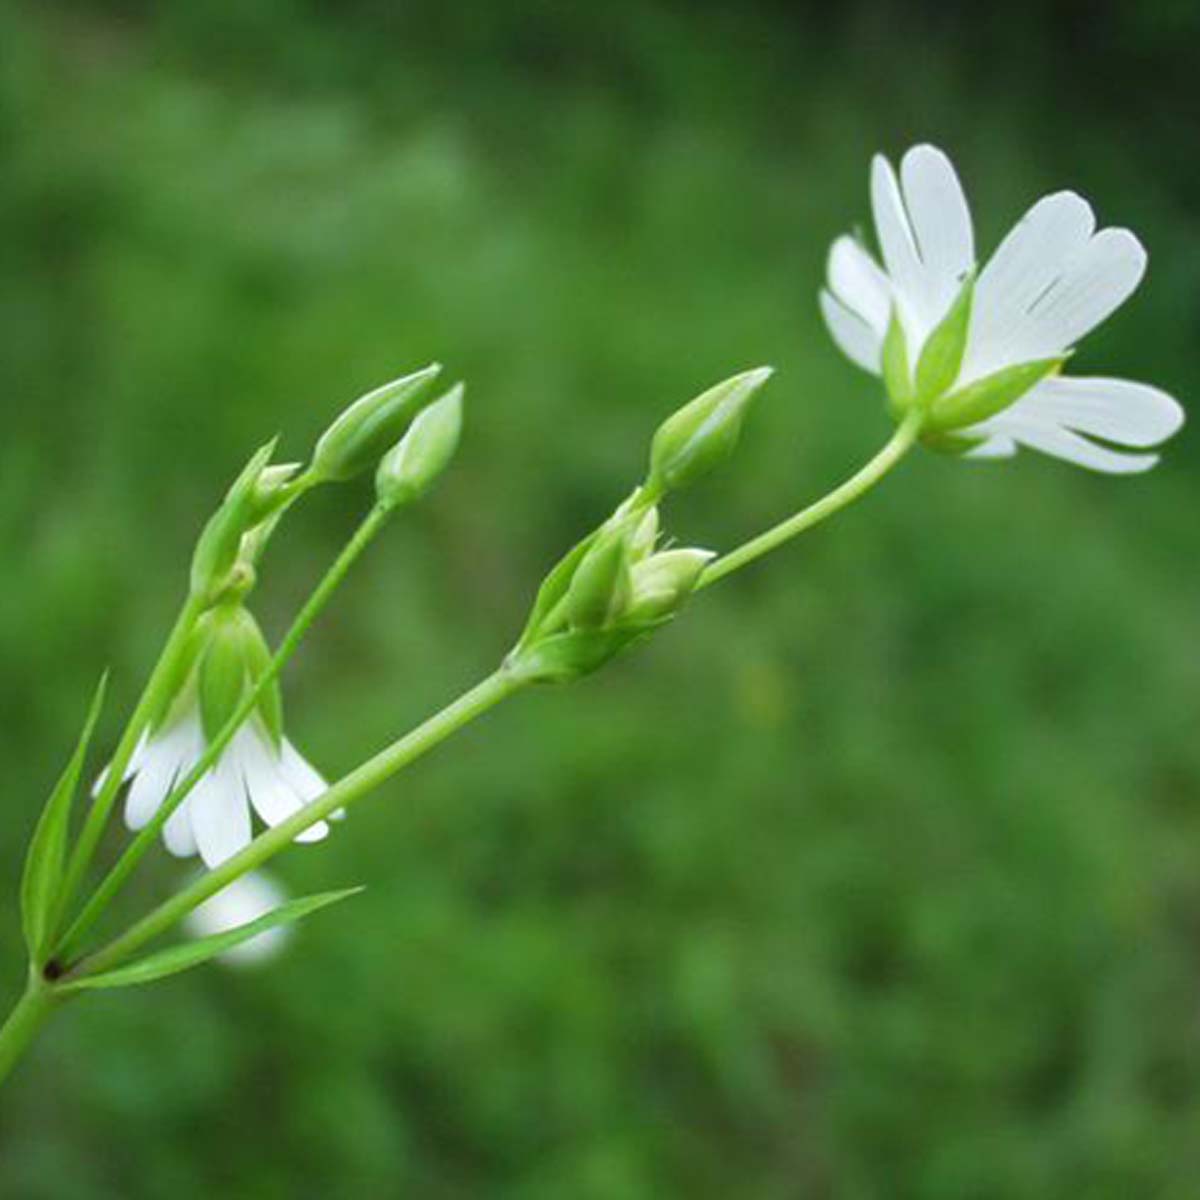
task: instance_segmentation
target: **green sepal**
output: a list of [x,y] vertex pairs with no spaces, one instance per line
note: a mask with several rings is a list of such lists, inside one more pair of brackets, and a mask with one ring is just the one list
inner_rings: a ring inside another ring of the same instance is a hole
[[65,991],[117,988],[153,982],[202,964],[259,934],[295,921],[316,911],[359,893],[364,888],[355,887],[312,895],[291,901],[255,920],[222,933],[174,946],[113,970],[60,983],[59,990]]
[[107,684],[107,672],[99,682],[73,754],[44,807],[30,842],[25,862],[20,893],[23,929],[26,943],[32,961],[39,969],[43,964],[55,932],[51,926],[58,903],[64,870],[71,811],[89,745],[103,705]]
[[570,626],[583,629],[599,629],[609,624],[623,611],[631,596],[629,539],[627,528],[618,527],[601,531],[601,536],[582,558],[570,582],[565,599],[565,615]]
[[924,447],[933,451],[953,456],[960,456],[969,452],[984,443],[987,439],[953,432],[923,432],[919,439]]
[[161,688],[157,690],[157,700],[149,712],[146,727],[147,732],[152,734],[166,722],[181,694],[184,690],[209,639],[209,629],[212,617],[209,612],[200,617],[172,663],[168,665]]
[[1056,356],[1005,368],[954,392],[935,402],[930,408],[925,426],[928,432],[946,432],[974,425],[1006,409],[1039,382],[1060,370],[1068,356]]
[[235,712],[251,683],[248,650],[253,643],[257,628],[246,610],[240,606],[213,612],[209,631],[209,639],[198,665],[198,694],[202,726],[207,740],[213,741]]
[[898,310],[893,306],[881,350],[881,369],[889,400],[889,406],[894,416],[901,417],[912,404],[914,393],[906,341]]
[[973,269],[968,275],[956,298],[943,318],[927,337],[917,364],[915,376],[915,397],[918,404],[926,408],[952,387],[959,374],[966,348],[975,284],[975,274]]
[[508,659],[507,668],[521,678],[540,683],[564,683],[591,673],[666,622],[662,619],[621,625],[607,629],[577,629],[549,636],[524,649],[519,649]]
[[428,404],[427,386],[442,369],[437,363],[384,385],[358,399],[339,415],[317,442],[308,474],[311,478],[326,481],[342,481],[350,479],[376,465],[378,461],[398,440],[414,417]]
[[583,558],[599,536],[600,529],[589,534],[570,549],[548,573],[539,588],[529,618],[518,642],[518,646],[527,645],[538,633],[542,624],[564,599],[576,571]]
[[658,429],[652,441],[647,485],[653,494],[687,487],[729,457],[736,446],[751,401],[773,372],[764,367],[742,373],[716,385],[672,414]]
[[[252,687],[267,673],[273,660],[273,656],[259,625],[251,613],[243,608],[244,619],[243,626],[244,649],[249,683]],[[257,703],[257,711],[277,748],[281,745],[283,737],[283,722],[282,691],[277,678],[265,687]]]

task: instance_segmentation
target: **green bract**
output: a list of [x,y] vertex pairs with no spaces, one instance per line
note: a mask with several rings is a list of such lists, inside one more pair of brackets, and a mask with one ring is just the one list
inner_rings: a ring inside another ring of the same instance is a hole
[[419,412],[404,436],[381,460],[376,476],[376,493],[381,502],[393,505],[409,503],[422,495],[446,467],[457,449],[462,432],[464,384],[458,383],[441,397]]
[[661,493],[689,486],[728,457],[736,446],[750,402],[772,373],[772,368],[763,367],[737,375],[716,385],[677,411],[660,426],[652,442],[647,485],[652,492]]
[[310,477],[324,481],[348,480],[375,466],[380,458],[401,436],[414,417],[427,404],[426,389],[442,368],[435,363],[419,371],[386,384],[361,397],[340,414],[318,441],[309,470]]

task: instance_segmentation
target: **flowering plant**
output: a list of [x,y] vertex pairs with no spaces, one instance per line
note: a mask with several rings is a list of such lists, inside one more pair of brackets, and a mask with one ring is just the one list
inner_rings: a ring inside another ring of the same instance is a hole
[[[1146,252],[1128,230],[1097,230],[1088,204],[1067,191],[1039,201],[978,270],[969,210],[953,167],[941,151],[922,145],[904,155],[898,176],[882,157],[872,167],[871,194],[882,262],[848,236],[834,241],[820,305],[836,343],[852,361],[881,378],[896,429],[878,454],[828,494],[725,554],[664,540],[663,507],[673,494],[695,485],[732,455],[753,402],[772,373],[760,367],[718,383],[665,419],[652,438],[644,476],[609,515],[561,558],[537,588],[525,626],[495,670],[441,710],[329,785],[285,735],[279,674],[364,550],[395,515],[420,500],[455,455],[463,427],[464,387],[438,392],[436,364],[380,387],[349,406],[317,442],[306,464],[274,463],[274,442],[254,453],[199,535],[180,613],[92,793],[88,814],[73,832],[71,815],[106,688],[101,682],[75,750],[32,832],[20,894],[29,969],[27,987],[0,1031],[0,1079],[7,1074],[57,1007],[87,992],[146,983],[217,958],[246,962],[268,957],[297,919],[355,894],[355,887],[287,900],[260,868],[295,842],[319,841],[362,798],[480,715],[530,686],[566,683],[597,670],[675,620],[695,594],[738,571],[864,495],[918,444],[969,460],[1009,457],[1019,444],[1106,474],[1145,471],[1158,460],[1146,451],[1179,429],[1183,410],[1170,396],[1146,384],[1063,373],[1076,343],[1127,299],[1145,274]],[[274,651],[269,647],[249,608],[266,545],[308,492],[373,472],[375,500]],[[201,858],[205,869],[107,943],[94,939],[98,921],[160,838],[171,855]],[[124,821],[134,836],[79,903],[124,787]],[[164,949],[149,948],[182,921],[191,937]]]

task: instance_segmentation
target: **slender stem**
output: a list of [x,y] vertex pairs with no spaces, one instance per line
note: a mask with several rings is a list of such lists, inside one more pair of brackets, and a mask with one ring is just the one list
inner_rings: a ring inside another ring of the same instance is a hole
[[430,718],[331,786],[322,796],[282,822],[265,831],[240,852],[190,884],[132,926],[127,932],[79,963],[72,973],[90,975],[112,968],[173,925],[236,878],[261,865],[288,846],[298,834],[339,809],[350,806],[464,726],[528,684],[529,680],[502,667]]
[[55,994],[50,987],[32,974],[24,993],[0,1028],[0,1083],[7,1077],[63,997]]
[[56,956],[66,959],[73,953],[153,845],[165,823],[217,760],[296,650],[307,632],[360,555],[386,522],[395,506],[380,502],[374,506],[305,603],[281,641],[266,670],[192,768],[159,807],[151,821],[140,830],[86,904],[61,941]]
[[874,486],[902,459],[915,443],[920,431],[921,415],[914,410],[903,421],[883,448],[857,472],[838,487],[811,505],[712,563],[704,573],[698,585],[698,589],[712,584],[774,550],[795,536],[821,522],[860,497]]
[[203,597],[192,594],[184,604],[110,762],[104,782],[93,803],[69,862],[58,899],[54,920],[55,927],[68,908],[92,861],[138,741],[161,700],[164,689],[170,685],[180,656],[205,605]]

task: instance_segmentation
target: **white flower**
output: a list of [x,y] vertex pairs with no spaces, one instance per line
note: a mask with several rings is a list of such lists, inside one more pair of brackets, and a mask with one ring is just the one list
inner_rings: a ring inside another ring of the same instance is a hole
[[[260,872],[252,872],[235,879],[196,908],[185,919],[185,927],[193,937],[202,938],[226,932],[262,917],[283,905],[288,897],[270,876]],[[258,934],[217,956],[219,961],[235,966],[247,966],[265,962],[278,954],[290,938],[290,926],[280,925]]]
[[1133,473],[1153,467],[1158,455],[1123,453],[1101,443],[1138,448],[1154,446],[1178,431],[1184,414],[1172,397],[1149,385],[1108,378],[1069,378],[1057,371],[1078,340],[1106,319],[1134,291],[1145,272],[1147,253],[1127,229],[1097,229],[1090,205],[1074,192],[1061,191],[1038,201],[1004,239],[971,286],[976,261],[972,223],[964,193],[949,159],[933,146],[910,148],[901,162],[899,181],[887,159],[877,155],[872,164],[871,199],[883,267],[854,239],[843,235],[832,245],[821,306],[832,336],[848,358],[874,374],[890,374],[885,343],[894,313],[905,353],[902,370],[911,388],[923,348],[960,298],[968,305],[965,338],[959,337],[950,368],[952,376],[932,398],[930,430],[964,439],[971,457],[1011,457],[1019,444],[1106,473]]
[[[210,869],[234,855],[250,842],[252,833],[251,809],[269,826],[277,825],[327,791],[326,782],[283,734],[280,699],[273,681],[221,754],[163,825],[163,839],[169,852],[183,858],[198,853]],[[240,606],[207,614],[198,630],[193,662],[183,684],[162,718],[143,734],[125,772],[125,781],[131,781],[125,808],[126,824],[135,832],[148,824],[176,786],[184,781],[265,670],[270,656],[257,625],[247,610]],[[329,833],[327,823],[320,820],[297,836],[297,842],[318,841]]]

